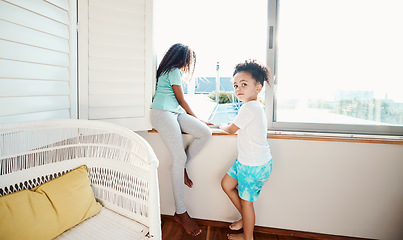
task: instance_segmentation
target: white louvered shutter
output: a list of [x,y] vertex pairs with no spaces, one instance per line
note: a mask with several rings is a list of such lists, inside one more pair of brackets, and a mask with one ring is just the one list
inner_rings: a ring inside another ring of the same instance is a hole
[[77,118],[77,79],[76,74],[77,57],[76,10],[76,1],[66,0],[0,0],[0,123],[61,118]]
[[149,109],[152,99],[152,83],[155,73],[152,55],[152,0],[87,0],[79,2],[79,67],[80,88],[79,111],[79,119],[99,120],[113,122],[127,127],[133,130],[144,130],[152,128],[149,122]]

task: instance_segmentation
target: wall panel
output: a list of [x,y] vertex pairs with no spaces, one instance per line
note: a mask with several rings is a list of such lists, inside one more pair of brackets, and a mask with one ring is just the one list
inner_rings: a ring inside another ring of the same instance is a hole
[[77,61],[76,2],[72,0],[60,0],[55,4],[50,1],[38,0],[0,0],[0,113],[0,123],[50,119],[55,118],[77,118],[77,81],[76,68]]
[[155,69],[153,59],[151,34],[152,30],[152,0],[120,0],[116,1],[98,0],[88,0],[79,2],[80,22],[79,41],[80,59],[85,59],[80,66],[80,118],[86,119],[110,121],[130,128],[134,130],[143,130],[151,128],[148,114],[152,99],[152,86]]

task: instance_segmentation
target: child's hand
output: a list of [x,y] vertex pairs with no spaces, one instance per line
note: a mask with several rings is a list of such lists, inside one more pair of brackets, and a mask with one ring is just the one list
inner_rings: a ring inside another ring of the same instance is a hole
[[230,134],[232,134],[236,133],[239,129],[240,128],[235,125],[236,124],[230,123],[226,123],[228,124],[223,123],[219,125],[219,128],[224,131]]
[[200,120],[199,118],[199,120],[207,125],[215,125],[213,123],[207,122],[203,120]]
[[230,124],[228,123],[223,123],[219,124],[219,129],[224,130],[225,132],[225,128]]

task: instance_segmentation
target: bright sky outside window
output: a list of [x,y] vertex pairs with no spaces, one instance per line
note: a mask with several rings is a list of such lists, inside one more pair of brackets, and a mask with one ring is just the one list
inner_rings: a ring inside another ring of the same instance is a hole
[[[261,63],[266,63],[267,2],[260,0],[245,1],[241,0],[222,0],[218,1],[212,0],[173,0],[169,1],[161,0],[155,0],[155,26],[155,43],[158,63],[171,45],[178,42],[188,45],[195,50],[197,57],[197,63],[193,82],[186,86],[187,98],[193,109],[199,117],[205,120],[211,120],[215,123],[231,121],[236,114],[237,106],[228,107],[221,106],[224,112],[219,118],[217,104],[208,97],[209,93],[215,90],[215,85],[217,62],[219,63],[220,90],[233,92],[232,82],[230,82],[235,65],[240,62],[249,59],[256,59]],[[228,98],[232,100],[232,94],[227,94]]]
[[275,89],[274,122],[317,123],[330,124],[394,126],[403,127],[403,14],[403,2],[398,0],[373,1],[363,0],[335,1],[325,0],[282,0],[277,2],[277,46],[276,73],[278,82]]

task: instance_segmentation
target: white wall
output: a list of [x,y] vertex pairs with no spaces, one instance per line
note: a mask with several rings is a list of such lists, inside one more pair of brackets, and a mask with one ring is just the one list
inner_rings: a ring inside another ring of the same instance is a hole
[[[255,203],[256,225],[278,228],[348,236],[382,239],[403,239],[403,145],[372,144],[294,140],[269,139],[274,161],[273,173],[263,189],[259,198]],[[240,217],[221,189],[220,180],[237,156],[236,136],[213,136],[205,148],[189,167],[189,174],[194,183],[193,189],[186,189],[185,194],[189,214],[196,218],[224,221],[232,222]],[[174,205],[170,173],[171,157],[158,133],[139,132],[153,147],[160,161],[159,178],[161,201],[161,213],[170,215],[174,214]],[[192,138],[188,135],[184,135],[186,145]]]

